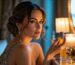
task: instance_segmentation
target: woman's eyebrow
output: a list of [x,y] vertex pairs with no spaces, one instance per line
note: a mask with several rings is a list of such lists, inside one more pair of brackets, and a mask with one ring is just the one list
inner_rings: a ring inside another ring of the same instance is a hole
[[35,18],[29,18],[31,19],[38,20]]
[[[31,19],[38,20],[35,18],[29,18]],[[42,20],[44,19],[40,19],[40,21]]]

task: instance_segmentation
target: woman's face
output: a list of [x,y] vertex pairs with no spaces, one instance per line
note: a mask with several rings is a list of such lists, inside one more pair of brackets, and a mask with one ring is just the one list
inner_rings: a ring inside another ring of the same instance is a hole
[[[25,16],[23,23],[23,27],[24,29],[23,30],[23,34],[26,36],[30,36],[28,37],[39,39],[41,34],[43,23],[43,19],[42,12],[39,10],[33,10],[31,14],[31,16],[29,20],[27,20],[27,18]],[[28,23],[27,27],[26,25],[26,23]],[[24,27],[25,25],[26,27]],[[29,21],[29,24],[28,22]]]

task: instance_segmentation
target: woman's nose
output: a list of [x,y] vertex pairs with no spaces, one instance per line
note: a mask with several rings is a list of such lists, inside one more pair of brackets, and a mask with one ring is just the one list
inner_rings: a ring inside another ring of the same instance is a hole
[[38,28],[40,28],[40,24],[38,23],[36,23],[36,28],[40,29]]

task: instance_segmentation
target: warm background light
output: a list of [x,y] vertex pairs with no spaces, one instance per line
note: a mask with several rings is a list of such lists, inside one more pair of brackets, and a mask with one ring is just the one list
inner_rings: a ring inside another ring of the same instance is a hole
[[66,34],[66,45],[70,47],[75,47],[75,34]]
[[56,23],[55,21],[56,27],[56,32],[58,33],[63,32],[64,33],[69,32],[69,23],[68,18],[56,18]]

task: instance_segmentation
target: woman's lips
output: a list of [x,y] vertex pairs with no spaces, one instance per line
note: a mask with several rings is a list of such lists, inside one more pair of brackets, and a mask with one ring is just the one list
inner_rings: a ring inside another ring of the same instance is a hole
[[39,30],[38,32],[35,32],[35,34],[40,34]]

